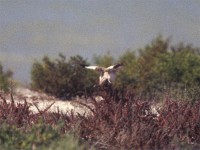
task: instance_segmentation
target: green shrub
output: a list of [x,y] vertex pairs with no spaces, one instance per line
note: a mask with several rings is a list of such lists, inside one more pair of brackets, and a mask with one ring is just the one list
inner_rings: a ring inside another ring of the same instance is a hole
[[0,63],[0,90],[6,91],[6,93],[9,89],[9,80],[12,76],[13,72],[12,74],[12,71],[9,70],[5,72],[3,71],[3,67]]
[[118,88],[122,88],[126,87],[124,88],[129,89],[135,88],[135,85],[136,87],[138,80],[137,82],[138,76],[138,70],[137,59],[135,55],[135,53],[136,52],[128,50],[130,51],[126,51],[119,59],[119,62],[122,62],[123,64],[123,68],[121,69],[117,75],[117,80],[116,78],[115,86]]
[[16,127],[5,124],[1,124],[0,127],[0,149],[19,149],[22,142],[24,138],[24,137],[20,135],[20,131],[18,131]]
[[57,129],[53,129],[52,126],[46,125],[45,124],[45,123],[34,124],[29,130],[25,131],[24,130],[11,125],[5,124],[0,125],[0,149],[31,149],[54,150],[75,150],[79,149],[81,150],[86,149],[84,145],[83,144],[79,144],[79,140],[77,139],[72,135],[67,133],[65,134],[59,134],[60,131]]
[[[200,86],[200,60],[199,49],[194,47],[190,45],[185,45],[181,43],[175,46],[170,46],[170,39],[164,39],[160,35],[144,48],[139,50],[139,54],[140,55],[136,56],[134,51],[130,51],[130,50],[126,52],[119,58],[119,62],[122,62],[124,65],[123,69],[120,72],[117,81],[118,88],[122,88],[131,89],[135,93],[142,96],[149,95],[153,97],[158,93],[163,93],[167,89],[177,87],[176,91],[183,90],[187,91],[187,95],[191,95],[191,93],[199,93],[196,91]],[[195,86],[195,91],[193,90]]]
[[32,79],[32,83],[31,85],[34,89],[43,91],[44,92],[55,96],[61,98],[69,98],[73,96],[79,95],[83,95],[86,92],[90,93],[92,92],[92,88],[91,88],[94,84],[95,79],[92,75],[92,73],[87,71],[87,70],[82,68],[79,64],[87,64],[86,60],[85,60],[80,56],[76,55],[78,56],[71,57],[67,62],[65,56],[61,54],[60,54],[58,59],[52,61],[49,57],[45,56],[42,61],[43,62],[35,62],[32,67],[31,75]]
[[59,140],[57,140],[51,143],[48,147],[44,148],[44,150],[86,150],[86,147],[82,144],[80,144],[78,140],[73,136],[71,135],[67,134],[65,135]]

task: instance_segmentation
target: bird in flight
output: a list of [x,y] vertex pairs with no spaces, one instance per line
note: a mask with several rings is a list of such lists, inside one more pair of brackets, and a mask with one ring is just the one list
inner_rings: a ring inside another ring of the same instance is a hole
[[83,67],[87,69],[91,69],[96,71],[100,73],[99,80],[99,85],[102,85],[107,82],[110,84],[114,81],[116,77],[116,73],[119,68],[123,66],[123,64],[119,63],[118,64],[107,67],[108,68],[97,66],[91,66],[83,64],[79,64]]

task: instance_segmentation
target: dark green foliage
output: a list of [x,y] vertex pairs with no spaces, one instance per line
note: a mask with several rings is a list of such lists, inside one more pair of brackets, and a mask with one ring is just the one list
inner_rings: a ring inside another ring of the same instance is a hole
[[9,71],[4,72],[3,67],[0,63],[0,90],[6,91],[6,93],[9,89],[9,80],[12,76],[13,75],[12,71],[8,70]]
[[77,55],[78,56],[71,57],[67,62],[65,57],[61,54],[60,54],[58,59],[54,60],[52,60],[48,57],[47,56],[43,58],[42,62],[35,62],[32,67],[32,73],[31,71],[32,79],[32,88],[42,91],[60,98],[69,98],[73,96],[79,95],[83,95],[86,92],[90,93],[92,89],[91,87],[94,85],[94,77],[92,77],[91,72],[89,72],[85,69],[80,66],[79,64],[85,64],[87,63],[82,57]]
[[122,88],[126,87],[126,89],[130,89],[135,87],[137,83],[138,74],[138,70],[137,59],[135,55],[134,51],[127,51],[119,58],[119,62],[122,62],[123,64],[123,66],[121,70],[120,70],[116,80],[116,84],[115,82],[116,87],[120,87]]
[[199,82],[200,76],[200,55],[198,55],[197,50],[192,47],[188,46],[179,45],[178,47],[172,47],[173,51],[172,50],[169,54],[162,57],[163,61],[159,64],[160,70],[158,71],[163,72],[163,76],[162,77],[167,83],[171,82],[172,83],[179,83],[183,85],[183,86],[190,87],[194,85],[200,85],[200,80]]
[[146,93],[151,92],[155,89],[160,88],[161,85],[162,87],[162,76],[158,69],[157,68],[157,64],[158,66],[161,62],[162,64],[162,56],[164,55],[168,55],[169,40],[163,40],[162,37],[158,37],[149,45],[148,45],[143,49],[140,50],[140,54],[137,60],[138,64],[138,68],[139,76],[138,74],[139,80],[137,87],[138,88],[145,94]]
[[124,65],[123,69],[119,73],[119,77],[116,82],[117,87],[120,88],[133,89],[135,94],[144,96],[146,95],[150,95],[153,97],[160,92],[161,93],[167,89],[176,87],[180,90],[186,89],[186,91],[190,91],[194,89],[198,89],[200,86],[200,60],[199,49],[189,45],[180,44],[176,46],[170,46],[170,39],[164,39],[160,36],[159,36],[148,45],[144,48],[139,50],[139,55],[136,57],[134,51],[130,51],[130,50],[126,52],[120,57],[119,62],[122,62]]

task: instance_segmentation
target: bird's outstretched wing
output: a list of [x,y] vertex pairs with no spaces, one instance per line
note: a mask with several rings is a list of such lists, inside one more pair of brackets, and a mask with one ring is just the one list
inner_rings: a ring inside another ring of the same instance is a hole
[[91,69],[96,71],[103,72],[104,70],[104,68],[103,67],[95,66],[87,66],[84,68],[89,69]]
[[118,63],[118,64],[107,67],[106,70],[113,70],[114,68],[114,70],[119,68],[120,67],[124,65],[122,63]]
[[99,72],[103,72],[105,68],[98,66],[91,66],[83,64],[80,64],[81,66],[87,69],[89,69],[94,70]]

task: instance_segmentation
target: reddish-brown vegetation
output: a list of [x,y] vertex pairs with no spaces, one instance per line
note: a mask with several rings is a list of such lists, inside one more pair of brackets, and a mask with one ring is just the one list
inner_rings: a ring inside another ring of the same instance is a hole
[[[51,125],[53,128],[62,122],[62,126],[58,132],[64,134],[70,131],[81,139],[88,145],[96,148],[97,149],[179,149],[186,148],[195,149],[200,148],[200,102],[193,103],[182,101],[175,101],[168,99],[163,100],[163,104],[159,111],[159,116],[152,113],[150,102],[137,99],[128,94],[122,95],[119,93],[114,96],[105,95],[104,100],[99,102],[92,100],[93,107],[87,106],[91,111],[91,115],[83,116],[85,115],[71,113],[71,115],[64,114],[58,111],[57,113],[48,113],[48,108],[44,111],[39,111],[38,114],[33,114],[29,109],[29,105],[24,100],[24,104],[16,104],[13,98],[11,103],[6,102],[5,98],[1,95],[0,110],[0,119],[1,123],[5,122],[10,125],[14,125],[19,128],[26,129],[41,120],[46,124]],[[88,105],[81,103],[80,101],[80,105]]]

